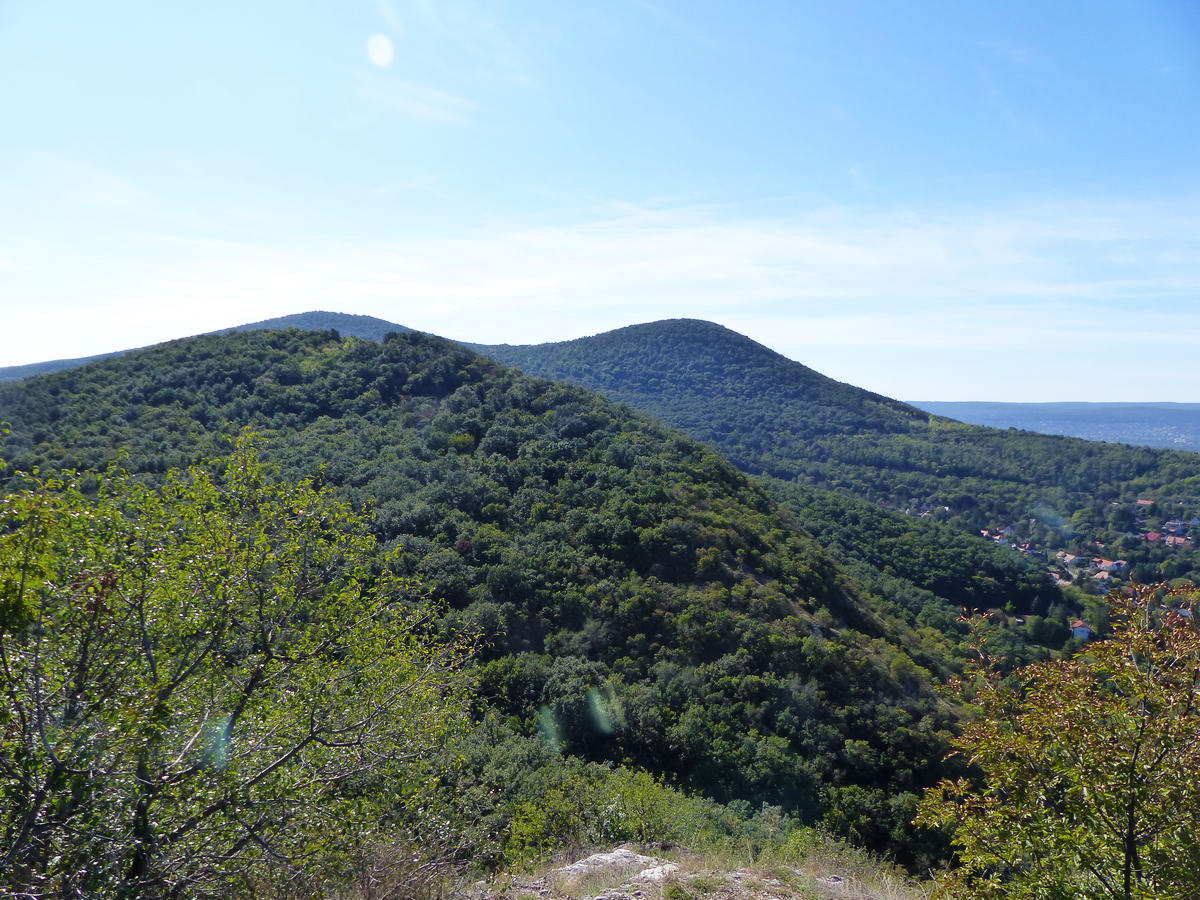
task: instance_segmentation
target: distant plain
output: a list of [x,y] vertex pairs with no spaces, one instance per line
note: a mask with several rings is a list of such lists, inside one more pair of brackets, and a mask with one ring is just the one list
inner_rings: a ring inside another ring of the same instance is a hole
[[1200,403],[1152,403],[1056,402],[1045,403],[909,401],[912,405],[929,412],[971,424],[1000,428],[1013,428],[1049,434],[1070,436],[1099,441],[1115,442],[1178,450],[1200,452]]

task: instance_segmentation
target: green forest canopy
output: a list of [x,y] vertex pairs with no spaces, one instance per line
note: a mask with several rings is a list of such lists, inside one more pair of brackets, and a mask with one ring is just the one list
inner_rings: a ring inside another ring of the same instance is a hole
[[1200,582],[1200,558],[1192,548],[1170,551],[1148,544],[1131,531],[1130,509],[1137,499],[1154,499],[1165,516],[1192,518],[1200,514],[1200,455],[965,425],[831,379],[712,322],[680,319],[637,325],[574,341],[526,346],[480,345],[477,350],[532,374],[584,385],[677,427],[720,451],[745,472],[832,490],[895,509],[934,514],[970,533],[985,527],[1011,527],[1046,551],[1066,549],[1128,560],[1143,581],[1186,576]]
[[131,471],[149,476],[222,450],[244,426],[264,433],[268,457],[290,478],[312,473],[370,516],[378,539],[391,553],[395,573],[422,579],[448,608],[443,629],[483,632],[481,683],[486,701],[528,733],[541,731],[567,754],[643,766],[719,800],[777,803],[811,821],[821,816],[858,840],[913,860],[937,844],[909,825],[919,791],[945,772],[942,758],[954,714],[930,689],[929,671],[950,665],[951,648],[942,632],[916,623],[857,584],[759,488],[708,448],[582,389],[524,377],[439,339],[407,334],[376,344],[321,332],[289,331],[193,338],[0,388],[0,416],[14,423],[3,453],[18,467],[101,469],[119,455]]

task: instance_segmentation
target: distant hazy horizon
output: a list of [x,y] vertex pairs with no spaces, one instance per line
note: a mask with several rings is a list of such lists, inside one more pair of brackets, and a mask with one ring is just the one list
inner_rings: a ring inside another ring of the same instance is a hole
[[911,401],[905,401],[925,411],[973,424],[1001,428],[1014,428],[1045,433],[1179,450],[1200,451],[1200,403],[1152,402],[1047,402],[1043,403],[947,401]]

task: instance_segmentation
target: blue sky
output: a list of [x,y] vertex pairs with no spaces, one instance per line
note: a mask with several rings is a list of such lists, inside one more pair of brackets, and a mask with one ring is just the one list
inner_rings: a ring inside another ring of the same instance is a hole
[[1200,5],[1189,2],[803,2],[366,0],[187,4],[0,0],[0,365],[95,353],[315,308],[370,314],[467,341],[554,341],[668,316],[715,319],[832,376],[907,400],[1200,400]]

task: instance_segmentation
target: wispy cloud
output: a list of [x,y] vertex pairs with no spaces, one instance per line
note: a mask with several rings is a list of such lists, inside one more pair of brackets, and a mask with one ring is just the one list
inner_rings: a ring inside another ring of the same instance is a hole
[[472,100],[452,92],[419,83],[394,80],[381,73],[366,73],[360,82],[361,90],[369,99],[413,116],[446,124],[465,125],[478,107]]
[[477,77],[527,83],[533,80],[529,56],[524,49],[525,41],[518,39],[518,32],[498,16],[494,6],[466,0],[400,0],[392,4],[391,14],[411,23],[414,42],[424,35],[430,44],[437,47],[437,56],[431,62],[440,64],[444,74],[457,76],[465,73]]
[[1033,45],[1005,39],[997,39],[983,42],[982,46],[998,57],[1012,64],[1023,66],[1029,66],[1037,60],[1037,52]]
[[433,176],[424,176],[407,180],[392,182],[376,187],[369,192],[371,196],[380,198],[422,190],[431,186],[439,180]]
[[632,5],[649,14],[668,28],[673,35],[677,35],[697,44],[713,49],[726,49],[731,42],[728,36],[717,37],[697,27],[697,17],[685,6],[685,12],[679,13],[666,4],[652,0],[632,0]]
[[65,158],[61,161],[65,196],[70,202],[117,211],[141,211],[146,207],[147,193],[130,181],[98,167],[78,160]]
[[[954,382],[954,390],[930,388],[921,378],[947,380],[951,357],[1003,372],[1013,359],[1041,353],[1041,363],[1068,359],[1080,376],[1097,380],[1113,366],[1112,348],[1137,346],[1194,357],[1200,336],[1200,201],[1180,198],[1156,203],[1064,201],[998,209],[811,210],[775,217],[747,217],[719,207],[620,207],[618,211],[557,225],[497,224],[468,234],[422,235],[362,243],[324,238],[273,246],[244,242],[163,238],[134,276],[119,284],[92,284],[90,307],[98,321],[164,320],[157,339],[303,309],[330,308],[373,315],[460,339],[497,343],[558,340],[657,318],[688,316],[714,319],[843,378],[902,396],[985,396]],[[882,382],[884,361],[920,351],[922,370],[890,371]],[[1200,372],[1185,386],[1176,378],[1174,388],[1200,395]],[[1114,383],[1134,384],[1130,373]]]
[[[281,295],[309,301],[335,296],[381,308],[394,302],[393,316],[418,303],[436,320],[445,315],[482,329],[504,328],[504,339],[519,339],[532,328],[540,338],[569,336],[564,320],[620,319],[639,309],[649,315],[736,314],[774,318],[785,312],[806,329],[814,319],[854,320],[854,343],[891,342],[897,331],[889,316],[928,323],[1004,319],[1043,328],[1047,308],[1073,334],[1110,333],[1113,318],[1151,321],[1158,315],[1200,310],[1200,207],[1167,210],[1124,205],[1063,204],[982,214],[972,210],[873,214],[835,208],[775,219],[730,218],[714,208],[638,209],[559,226],[492,226],[468,235],[414,237],[360,245],[326,241],[315,247],[282,249],[243,244],[210,244],[203,249],[205,274],[171,272],[153,290],[177,291],[183,282],[209,294]],[[533,324],[518,313],[557,308],[561,317]],[[937,342],[945,326],[928,327],[925,340]],[[996,334],[980,334],[974,339],[992,344]]]
[[477,98],[492,96],[498,85],[527,85],[534,82],[529,54],[523,49],[529,38],[503,20],[492,7],[467,0],[374,0],[379,23],[385,33],[372,38],[388,48],[374,57],[376,71],[356,71],[359,93],[369,101],[423,120],[450,125],[467,125],[481,108]]
[[392,38],[401,36],[406,33],[408,29],[393,0],[376,0],[375,5],[377,13],[384,24],[389,30]]

